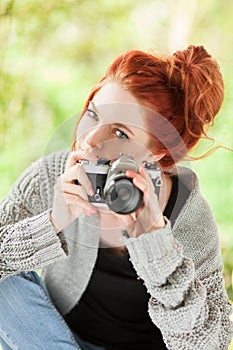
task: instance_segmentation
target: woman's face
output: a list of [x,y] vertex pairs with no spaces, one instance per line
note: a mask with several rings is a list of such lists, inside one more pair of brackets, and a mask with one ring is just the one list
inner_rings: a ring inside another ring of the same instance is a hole
[[118,84],[113,82],[109,82],[104,85],[96,94],[90,103],[87,110],[80,121],[77,129],[76,140],[76,150],[81,149],[89,153],[93,153],[100,158],[106,158],[112,160],[117,159],[120,153],[131,154],[138,163],[145,161],[152,161],[153,157],[148,147],[149,143],[149,133],[146,124],[146,109],[141,106],[136,99],[130,92],[126,91]]

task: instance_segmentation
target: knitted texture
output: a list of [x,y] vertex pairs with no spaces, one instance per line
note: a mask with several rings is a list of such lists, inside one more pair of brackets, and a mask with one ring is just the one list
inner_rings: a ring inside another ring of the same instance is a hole
[[[136,238],[123,238],[130,255],[130,259],[138,275],[143,281],[150,296],[148,311],[153,322],[161,331],[168,350],[204,350],[227,349],[233,333],[232,324],[229,319],[232,309],[227,297],[222,276],[222,267],[219,239],[216,224],[207,202],[201,196],[196,175],[187,168],[178,168],[178,177],[191,188],[191,193],[179,215],[173,228],[167,223],[166,227],[150,233],[145,233]],[[63,315],[69,312],[79,301],[89,282],[96,261],[99,244],[99,223],[97,213],[89,217],[83,215],[63,231],[57,235],[49,219],[49,213],[52,207],[53,189],[57,178],[64,172],[68,151],[61,151],[42,158],[30,166],[16,182],[12,189],[0,205],[1,216],[0,221],[0,279],[20,272],[43,268],[43,277],[53,302]]]

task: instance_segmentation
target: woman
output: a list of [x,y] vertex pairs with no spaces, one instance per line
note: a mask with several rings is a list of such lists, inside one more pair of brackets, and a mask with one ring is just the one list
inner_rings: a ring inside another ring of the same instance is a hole
[[[186,50],[176,52],[173,56],[161,57],[139,51],[130,51],[116,59],[109,68],[105,76],[91,93],[76,128],[72,151],[61,151],[42,158],[23,173],[1,204],[1,236],[0,333],[3,349],[147,349],[180,349],[201,350],[227,349],[231,339],[232,327],[229,317],[232,312],[224,287],[219,240],[215,221],[207,203],[201,195],[196,175],[186,167],[176,166],[206,133],[207,127],[212,123],[222,104],[224,90],[222,77],[218,65],[202,46],[189,46]],[[104,204],[98,205],[91,200],[101,198],[102,187],[95,184],[96,176],[105,168],[108,176],[117,162],[122,164],[122,156],[124,165],[133,163],[125,172],[126,181],[132,181],[132,188],[140,194],[134,209],[123,211]],[[42,279],[33,271],[43,267]],[[148,164],[156,165],[156,173],[147,169]],[[90,169],[94,170],[94,181],[90,176]],[[102,163],[104,158],[110,161],[107,165]]]

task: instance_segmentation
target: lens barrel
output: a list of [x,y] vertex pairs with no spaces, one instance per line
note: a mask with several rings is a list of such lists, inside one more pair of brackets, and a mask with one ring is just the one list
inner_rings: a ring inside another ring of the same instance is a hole
[[117,213],[122,214],[128,214],[133,212],[137,210],[141,206],[143,198],[143,193],[133,184],[132,180],[124,175],[120,176],[122,177],[117,176],[116,179],[112,178],[111,181],[106,184],[104,191],[104,198],[106,202],[110,209]]

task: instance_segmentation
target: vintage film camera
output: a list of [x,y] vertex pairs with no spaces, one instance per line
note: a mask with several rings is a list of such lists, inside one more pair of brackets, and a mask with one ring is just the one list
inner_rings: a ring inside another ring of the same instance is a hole
[[[108,206],[113,211],[120,214],[128,214],[134,212],[141,206],[143,198],[143,193],[133,184],[132,180],[126,176],[126,170],[132,170],[137,173],[140,167],[134,160],[132,155],[120,154],[119,158],[110,165],[110,161],[102,158],[96,162],[85,160],[80,162],[91,182],[94,190],[94,195],[89,197],[89,201],[95,206]],[[158,168],[157,163],[144,163],[144,165],[150,175],[154,185],[156,194],[159,194],[159,189],[161,185],[161,170]]]

